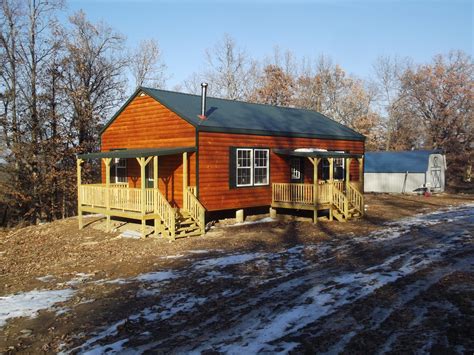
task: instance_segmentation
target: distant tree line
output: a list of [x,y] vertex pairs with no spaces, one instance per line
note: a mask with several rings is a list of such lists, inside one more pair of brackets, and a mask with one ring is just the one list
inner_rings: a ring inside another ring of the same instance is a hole
[[[66,10],[62,0],[0,0],[0,202],[9,206],[9,221],[34,223],[72,216],[76,210],[76,173],[75,157],[77,153],[100,150],[99,132],[105,122],[137,85],[165,88],[168,75],[158,42],[153,39],[143,41],[134,48],[127,48],[124,36],[103,22],[92,23],[82,11],[72,14],[64,24],[57,17]],[[316,110],[367,135],[367,150],[387,149],[442,148],[450,155],[450,168],[460,177],[463,167],[472,162],[473,114],[473,62],[467,54],[459,52],[436,56],[431,63],[416,66],[408,59],[380,57],[374,65],[373,80],[364,80],[348,74],[328,57],[323,55],[316,59],[296,59],[292,52],[276,49],[272,55],[262,60],[255,60],[227,34],[220,41],[205,51],[206,66],[203,72],[193,74],[175,89],[199,94],[201,81],[209,82],[211,95],[224,98]],[[85,179],[91,179],[100,169],[85,169]]]
[[[75,154],[98,150],[100,142],[98,134],[105,120],[118,105],[123,102],[130,79],[135,81],[135,85],[163,85],[165,80],[161,52],[156,42],[152,40],[142,42],[134,49],[125,49],[125,37],[104,23],[92,23],[81,10],[70,16],[67,23],[61,24],[56,17],[60,11],[64,11],[64,3],[59,0],[0,0],[0,95],[1,109],[0,114],[2,166],[1,200],[9,206],[11,221],[24,221],[34,223],[66,217],[75,214],[76,196]],[[99,169],[92,169],[85,174],[95,174]]]
[[414,64],[410,58],[380,57],[374,63],[372,77],[365,80],[349,74],[340,66],[324,55],[314,59],[297,59],[292,52],[275,49],[273,55],[262,61],[255,60],[236,44],[235,39],[225,34],[221,41],[206,52],[207,69],[200,73],[193,73],[180,88],[192,93],[199,93],[199,82],[210,81],[210,93],[215,96],[253,102],[315,110],[367,136],[366,150],[388,150],[441,149],[448,155],[448,176],[451,186],[462,185],[463,176],[473,162],[474,117],[473,113],[474,95],[474,66],[471,56],[461,51],[453,51],[435,56],[430,63]]

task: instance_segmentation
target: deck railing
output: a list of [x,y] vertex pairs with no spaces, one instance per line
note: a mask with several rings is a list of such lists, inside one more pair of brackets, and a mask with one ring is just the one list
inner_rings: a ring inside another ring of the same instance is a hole
[[196,187],[188,187],[185,191],[184,198],[184,202],[183,206],[186,211],[188,211],[191,216],[196,222],[200,228],[201,232],[204,233],[205,231],[205,209],[195,195],[196,191]]
[[314,192],[314,185],[310,184],[292,183],[293,184],[281,183],[272,183],[272,200],[275,202],[293,203],[302,204],[306,204],[310,205],[314,204],[313,194]]
[[331,201],[331,189],[330,184],[324,182],[320,182],[318,185],[317,197],[317,203],[322,204],[330,203]]
[[346,194],[349,200],[349,201],[354,207],[357,210],[362,214],[364,214],[364,199],[363,194],[360,193],[358,189],[358,185],[351,182],[348,186]]
[[[81,204],[87,206],[112,209],[124,211],[137,212],[142,212],[142,190],[139,188],[129,188],[124,184],[111,184],[108,188],[102,184],[89,184],[80,186]],[[172,211],[173,209],[166,199],[158,189],[148,188],[145,190],[144,213],[150,213],[154,212],[155,208],[159,210],[156,212],[163,216],[169,214],[165,211],[169,210]],[[108,205],[107,202],[107,194],[108,196]],[[154,205],[156,200],[157,206]]]
[[147,200],[148,198],[148,192],[151,192],[151,196],[153,196],[152,210],[159,215],[164,224],[169,230],[173,238],[175,232],[176,214],[174,208],[173,208],[159,189],[147,189]]
[[309,205],[322,204],[331,203],[331,184],[323,182],[320,182],[317,186],[317,192],[315,197],[314,194],[314,190],[315,188],[313,184],[289,183],[272,183],[272,201],[274,202],[291,203]]
[[349,202],[345,194],[340,190],[336,187],[334,186],[332,189],[332,203],[336,206],[338,210],[342,212],[344,216],[344,218],[348,218],[349,209],[348,202]]

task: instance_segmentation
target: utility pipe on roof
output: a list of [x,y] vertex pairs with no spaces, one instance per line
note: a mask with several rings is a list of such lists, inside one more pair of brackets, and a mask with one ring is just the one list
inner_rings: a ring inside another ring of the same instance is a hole
[[200,119],[205,119],[206,117],[206,102],[207,90],[208,84],[204,82],[202,83],[201,84],[201,110]]

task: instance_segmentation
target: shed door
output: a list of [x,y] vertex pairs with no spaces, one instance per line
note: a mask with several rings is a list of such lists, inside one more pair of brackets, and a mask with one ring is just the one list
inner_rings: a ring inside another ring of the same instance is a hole
[[434,156],[433,159],[432,163],[430,167],[430,172],[431,178],[432,188],[437,189],[441,189],[442,185],[442,163],[439,158],[438,156]]

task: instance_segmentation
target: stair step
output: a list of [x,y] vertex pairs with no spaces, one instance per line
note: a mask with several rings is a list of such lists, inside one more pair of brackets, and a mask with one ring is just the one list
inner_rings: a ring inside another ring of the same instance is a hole
[[176,231],[177,233],[193,231],[200,228],[199,227],[197,224],[194,224],[194,225],[186,227],[181,227],[176,229]]
[[338,211],[335,209],[333,209],[333,217],[335,217],[338,221],[342,222],[346,222],[346,220],[343,215],[343,214]]
[[181,224],[179,225],[188,224],[194,224],[195,222],[195,221],[191,219],[188,219],[184,220],[178,220],[177,223]]
[[186,237],[199,236],[203,234],[201,232],[198,228],[198,230],[188,233],[176,235],[176,237]]

